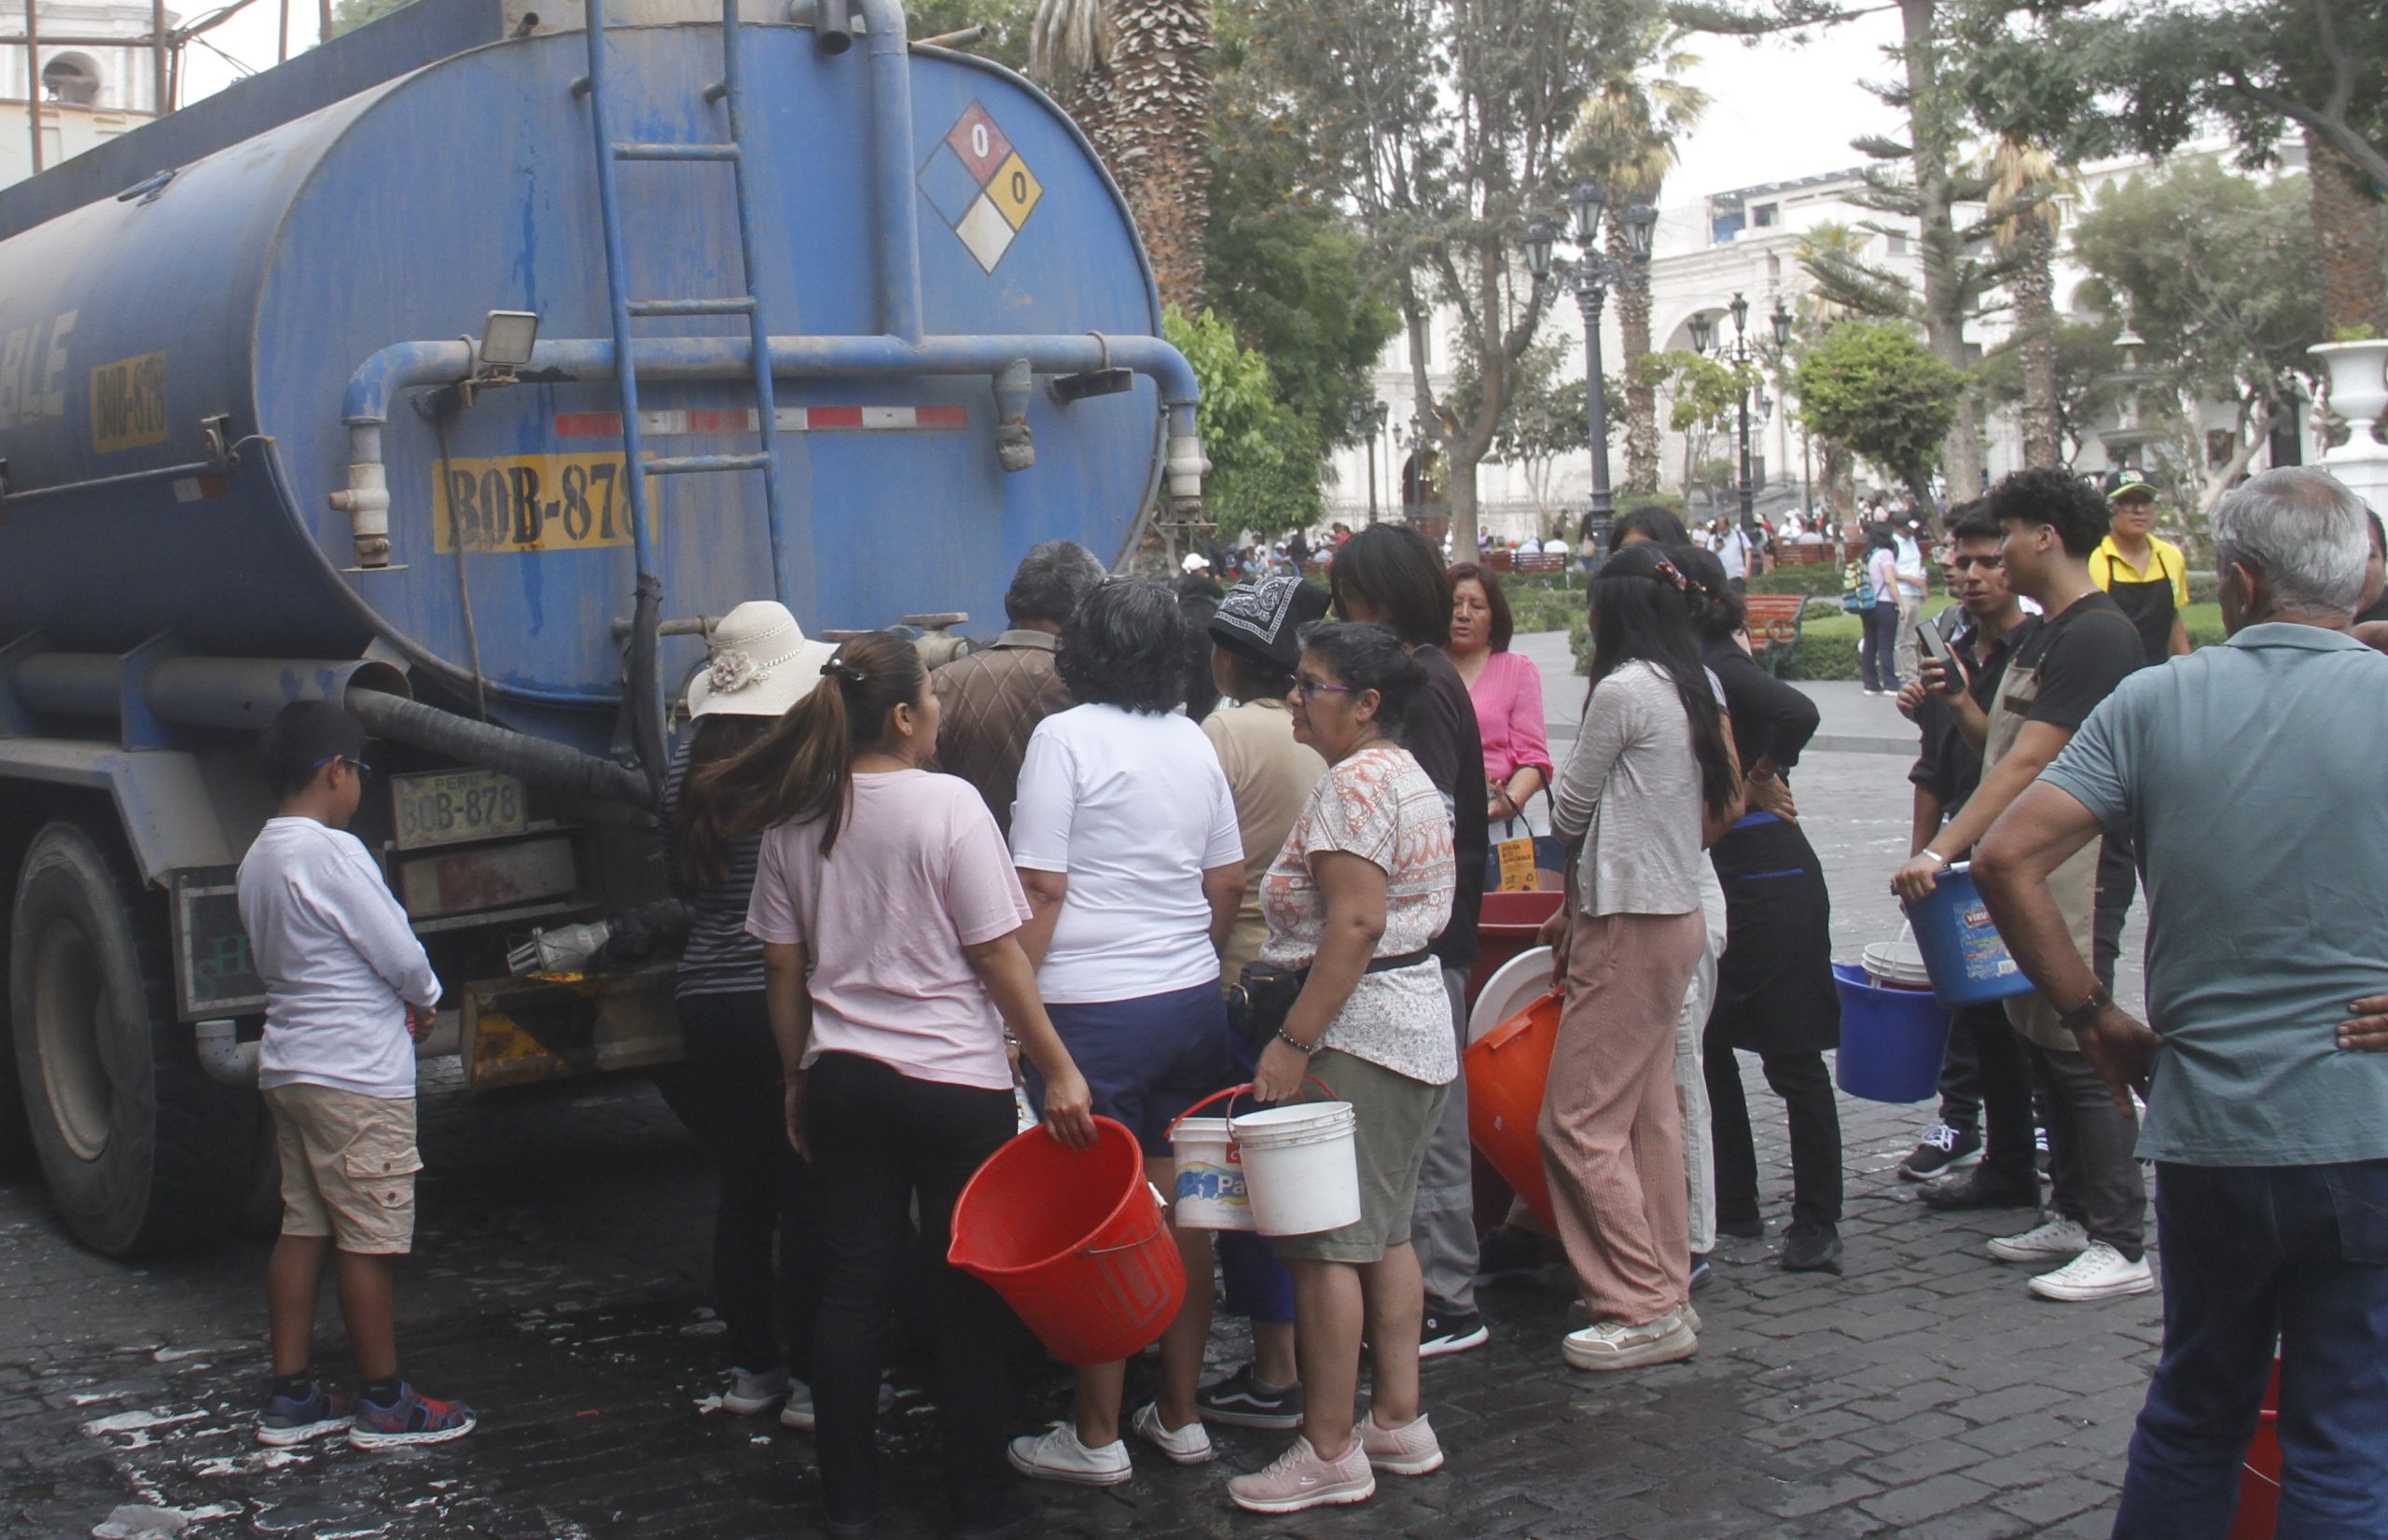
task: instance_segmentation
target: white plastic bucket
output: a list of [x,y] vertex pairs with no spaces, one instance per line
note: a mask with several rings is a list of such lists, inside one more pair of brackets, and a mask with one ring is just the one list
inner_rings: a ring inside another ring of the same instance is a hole
[[1253,1231],[1256,1228],[1245,1170],[1226,1117],[1181,1117],[1172,1128],[1172,1146],[1175,1166],[1172,1209],[1173,1221],[1182,1228],[1210,1230]]
[[1862,950],[1863,969],[1877,985],[1888,988],[1928,991],[1933,987],[1931,976],[1919,947],[1910,940],[1870,944]]
[[1294,1236],[1336,1229],[1357,1222],[1362,1215],[1354,1142],[1355,1112],[1349,1103],[1298,1103],[1258,1110],[1229,1119],[1229,1131],[1240,1152],[1256,1229],[1265,1236]]

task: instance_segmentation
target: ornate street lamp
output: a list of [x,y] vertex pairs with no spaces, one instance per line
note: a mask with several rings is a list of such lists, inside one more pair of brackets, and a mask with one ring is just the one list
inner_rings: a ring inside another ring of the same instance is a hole
[[[1742,530],[1752,549],[1756,548],[1757,534],[1754,511],[1753,464],[1751,451],[1751,405],[1749,389],[1745,381],[1739,394],[1739,496]],[[1737,369],[1745,369],[1749,356],[1746,322],[1750,307],[1744,295],[1736,291],[1729,307],[1735,326],[1734,360]]]
[[1368,520],[1371,525],[1378,521],[1379,512],[1377,473],[1377,457],[1380,440],[1383,433],[1389,413],[1388,403],[1375,398],[1361,409],[1360,418],[1368,432],[1367,457],[1368,490]]
[[[1601,223],[1608,201],[1601,184],[1587,178],[1562,195],[1569,213],[1569,235],[1578,253],[1576,259],[1556,265],[1570,281],[1585,330],[1587,359],[1587,412],[1592,479],[1590,515],[1597,530],[1604,530],[1615,512],[1608,458],[1607,406],[1601,342],[1601,322],[1608,286],[1641,278],[1646,268],[1657,214],[1644,203],[1619,211],[1612,219],[1624,235],[1630,257],[1622,263],[1599,250]],[[1554,271],[1553,250],[1557,233],[1547,221],[1537,220],[1526,229],[1523,239],[1529,268],[1538,283]]]
[[1692,345],[1696,354],[1705,355],[1713,339],[1715,323],[1714,318],[1705,312],[1697,312],[1689,319]]
[[1779,350],[1787,350],[1791,340],[1793,318],[1780,298],[1771,317],[1775,340]]

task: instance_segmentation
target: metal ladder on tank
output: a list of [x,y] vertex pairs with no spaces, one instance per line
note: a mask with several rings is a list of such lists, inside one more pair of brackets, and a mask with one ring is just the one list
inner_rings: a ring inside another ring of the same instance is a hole
[[[743,46],[739,0],[722,0],[723,76],[704,90],[704,101],[725,106],[728,132],[724,142],[618,142],[611,133],[607,89],[605,24],[603,0],[587,0],[588,74],[575,88],[588,96],[595,151],[635,568],[642,579],[653,576],[647,487],[648,476],[760,471],[764,479],[774,597],[784,603],[787,567],[776,437],[776,409],[766,321],[756,280],[755,226],[742,132]],[[633,321],[643,318],[735,314],[745,317],[752,347],[758,451],[749,453],[648,457],[644,450]],[[616,168],[620,161],[727,162],[732,177],[743,292],[714,298],[634,299],[630,291]]]

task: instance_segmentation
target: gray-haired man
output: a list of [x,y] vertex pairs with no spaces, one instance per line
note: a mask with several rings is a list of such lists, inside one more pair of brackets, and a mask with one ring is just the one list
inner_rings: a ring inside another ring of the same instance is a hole
[[[2135,674],[2112,694],[1978,845],[1973,868],[2006,942],[2128,1113],[2132,1087],[2145,1089],[2148,1111],[2137,1154],[2156,1161],[2166,1325],[2163,1350],[2131,1446],[2116,1536],[2219,1540],[2232,1520],[2239,1474],[2278,1343],[2284,1478],[2278,1516],[2283,1535],[2388,1534],[2388,1058],[2359,1050],[2388,1040],[2388,806],[2379,778],[2388,759],[2388,660],[2347,634],[2368,554],[2362,504],[2328,475],[2296,468],[2267,471],[2224,499],[2212,519],[2228,643]],[[2147,896],[2149,1029],[2116,1006],[2067,932],[2048,876],[2103,826],[2130,834]]]
[[1004,600],[1010,627],[991,645],[936,672],[932,684],[942,712],[934,767],[969,782],[979,791],[1007,838],[1020,766],[1030,736],[1044,718],[1076,703],[1056,672],[1053,656],[1058,633],[1085,597],[1104,581],[1107,573],[1090,550],[1076,542],[1053,539],[1032,548],[1019,564]]

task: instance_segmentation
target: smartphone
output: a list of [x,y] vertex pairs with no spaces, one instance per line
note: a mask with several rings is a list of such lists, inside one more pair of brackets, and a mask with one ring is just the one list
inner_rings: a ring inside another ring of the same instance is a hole
[[1927,622],[1919,628],[1918,639],[1925,654],[1941,667],[1943,673],[1942,689],[1944,693],[1955,693],[1965,687],[1964,675],[1955,659],[1951,648],[1937,624]]

